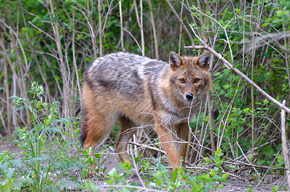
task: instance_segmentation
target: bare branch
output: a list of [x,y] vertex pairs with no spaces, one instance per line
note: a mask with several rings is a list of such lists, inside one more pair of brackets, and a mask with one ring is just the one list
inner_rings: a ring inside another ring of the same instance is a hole
[[[290,169],[289,158],[289,149],[287,143],[286,132],[285,113],[285,112],[282,108],[281,113],[281,132],[282,148],[283,154],[285,165],[286,171],[286,175],[289,188],[290,188],[290,174],[289,167]],[[283,102],[283,105],[285,105],[285,99]]]

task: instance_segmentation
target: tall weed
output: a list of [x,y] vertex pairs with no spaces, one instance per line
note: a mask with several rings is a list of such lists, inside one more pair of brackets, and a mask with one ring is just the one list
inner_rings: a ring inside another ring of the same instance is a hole
[[1,191],[14,190],[37,191],[55,191],[61,189],[78,189],[82,188],[82,184],[80,176],[78,176],[77,171],[85,167],[81,162],[79,154],[80,148],[74,138],[78,136],[78,129],[69,129],[74,131],[66,133],[68,127],[77,125],[77,118],[59,118],[57,115],[58,102],[52,103],[47,103],[43,101],[43,87],[34,82],[28,93],[33,99],[29,100],[18,97],[12,97],[15,106],[20,110],[28,107],[33,124],[32,130],[27,127],[18,127],[14,134],[14,140],[18,145],[17,154],[8,151],[0,153],[0,173],[2,178],[6,178],[0,184]]

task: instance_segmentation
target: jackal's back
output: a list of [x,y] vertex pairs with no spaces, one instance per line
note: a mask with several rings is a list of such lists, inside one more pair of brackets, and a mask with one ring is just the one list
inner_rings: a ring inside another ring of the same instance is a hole
[[158,75],[165,68],[169,68],[168,63],[156,60],[141,56],[128,53],[119,52],[107,55],[99,58],[92,62],[86,72],[85,76],[85,80],[88,85],[93,88],[104,91],[111,91],[117,90],[119,95],[121,94],[132,99],[139,99],[144,96],[144,81],[150,77]]

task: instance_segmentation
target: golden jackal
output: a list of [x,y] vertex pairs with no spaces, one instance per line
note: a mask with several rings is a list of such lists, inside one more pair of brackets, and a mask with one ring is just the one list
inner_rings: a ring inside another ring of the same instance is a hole
[[201,55],[197,57],[180,56],[174,52],[170,52],[169,57],[169,64],[164,62],[137,55],[120,52],[101,57],[93,61],[84,74],[84,78],[82,94],[83,108],[83,114],[81,124],[81,141],[86,151],[90,147],[93,149],[99,141],[108,136],[117,120],[119,121],[120,126],[120,130],[116,145],[116,150],[122,163],[129,161],[129,157],[126,151],[128,142],[136,131],[137,127],[142,127],[155,124],[155,130],[170,162],[174,169],[180,167],[180,159],[185,156],[185,142],[172,142],[177,140],[181,141],[185,140],[189,129],[188,121],[192,119],[193,113],[197,111],[198,103],[202,101],[205,97],[212,84],[210,75],[208,71],[209,67],[210,56],[209,52],[205,52]]

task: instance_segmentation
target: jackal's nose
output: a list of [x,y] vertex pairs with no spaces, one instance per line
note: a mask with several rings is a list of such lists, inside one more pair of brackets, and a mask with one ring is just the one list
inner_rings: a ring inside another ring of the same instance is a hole
[[192,93],[187,93],[186,96],[187,101],[188,100],[192,100],[193,98],[194,97]]

